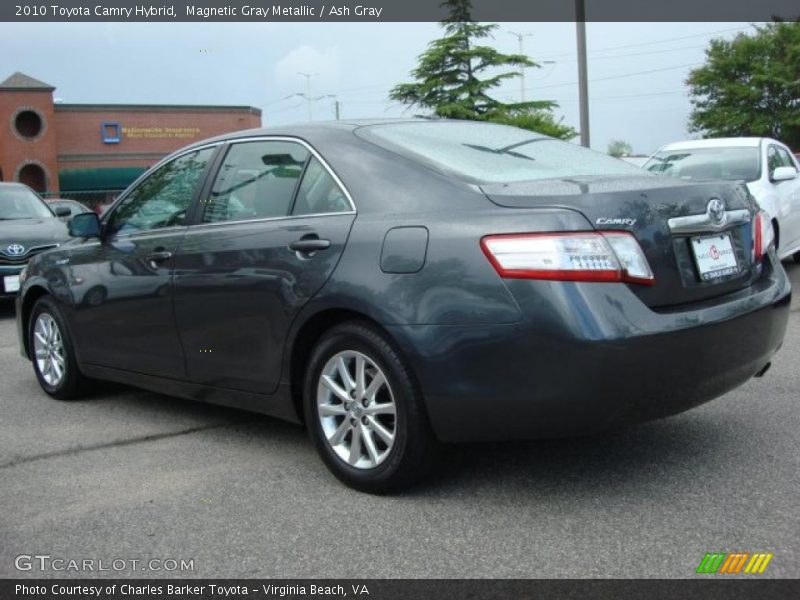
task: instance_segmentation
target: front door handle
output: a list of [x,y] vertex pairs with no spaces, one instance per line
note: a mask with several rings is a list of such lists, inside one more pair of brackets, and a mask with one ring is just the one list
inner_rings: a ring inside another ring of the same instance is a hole
[[318,238],[315,234],[310,234],[290,243],[288,247],[291,250],[296,252],[301,256],[307,258],[313,256],[317,251],[324,250],[330,247],[331,243],[330,240]]

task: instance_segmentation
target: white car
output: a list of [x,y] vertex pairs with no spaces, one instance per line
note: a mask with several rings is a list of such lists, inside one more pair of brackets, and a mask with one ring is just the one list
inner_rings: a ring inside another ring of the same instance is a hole
[[741,137],[682,141],[666,145],[653,154],[643,167],[650,171],[684,179],[719,179],[732,181],[743,180],[762,209],[769,214],[773,224],[778,255],[782,260],[791,256],[800,263],[800,165],[794,155],[784,144],[771,138]]

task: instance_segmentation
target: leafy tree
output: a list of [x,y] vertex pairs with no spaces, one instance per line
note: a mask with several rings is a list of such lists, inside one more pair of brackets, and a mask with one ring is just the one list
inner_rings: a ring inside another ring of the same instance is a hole
[[502,54],[490,46],[480,45],[478,41],[492,36],[497,24],[480,24],[472,21],[470,13],[471,5],[470,0],[445,0],[441,5],[449,9],[449,17],[440,23],[445,33],[442,38],[432,41],[425,52],[420,56],[418,66],[411,73],[416,82],[396,85],[389,93],[390,99],[429,110],[435,117],[489,121],[511,124],[561,138],[570,138],[576,135],[575,130],[555,120],[551,110],[558,106],[555,102],[546,100],[510,103],[502,103],[491,96],[489,92],[505,81],[519,76],[518,70],[504,71],[508,67],[538,67],[539,65],[526,56],[519,54]]
[[607,152],[610,156],[617,158],[623,156],[632,154],[633,150],[631,145],[627,142],[623,140],[611,140],[608,145]]
[[707,137],[724,136],[765,136],[777,138],[796,149],[800,147],[800,22],[776,22],[756,27],[751,35],[740,33],[732,40],[714,39],[706,51],[706,64],[691,72],[686,82],[689,87],[693,109],[690,119],[690,130],[700,132]]

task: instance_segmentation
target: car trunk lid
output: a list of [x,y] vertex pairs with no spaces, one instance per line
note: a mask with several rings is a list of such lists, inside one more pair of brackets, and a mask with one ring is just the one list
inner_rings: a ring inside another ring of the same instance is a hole
[[[699,301],[728,293],[749,285],[756,274],[752,266],[752,225],[753,203],[744,185],[716,181],[690,182],[663,177],[644,175],[640,177],[583,177],[525,182],[484,184],[480,188],[494,204],[510,208],[558,207],[580,211],[597,231],[630,231],[638,240],[654,273],[656,283],[651,286],[631,285],[631,289],[649,306],[654,308],[667,307]],[[716,267],[712,254],[723,249],[723,262],[731,260],[730,250],[735,257],[735,267],[709,275],[703,272]],[[721,209],[724,213],[722,226],[715,223]]]

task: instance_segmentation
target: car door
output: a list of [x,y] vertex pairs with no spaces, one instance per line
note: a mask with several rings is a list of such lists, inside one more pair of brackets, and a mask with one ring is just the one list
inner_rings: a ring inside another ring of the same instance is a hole
[[768,163],[771,183],[774,187],[780,208],[782,230],[780,243],[783,248],[795,248],[800,242],[800,177],[783,181],[773,181],[771,175],[775,168],[782,166],[793,167],[797,172],[798,166],[793,156],[784,146],[772,143],[768,151]]
[[205,190],[196,223],[186,233],[175,260],[175,311],[180,337],[186,352],[187,375],[193,382],[260,393],[275,391],[280,377],[282,353],[289,326],[300,308],[321,288],[337,264],[356,214],[345,188],[321,158],[307,144],[296,139],[262,139],[231,143],[213,181]]
[[135,185],[113,208],[104,220],[103,236],[100,242],[85,243],[70,252],[69,279],[75,312],[74,317],[82,362],[160,376],[182,378],[185,374],[184,356],[175,325],[172,301],[172,259],[186,230],[186,216],[191,210],[202,179],[216,147],[207,147],[185,153],[158,167]]

